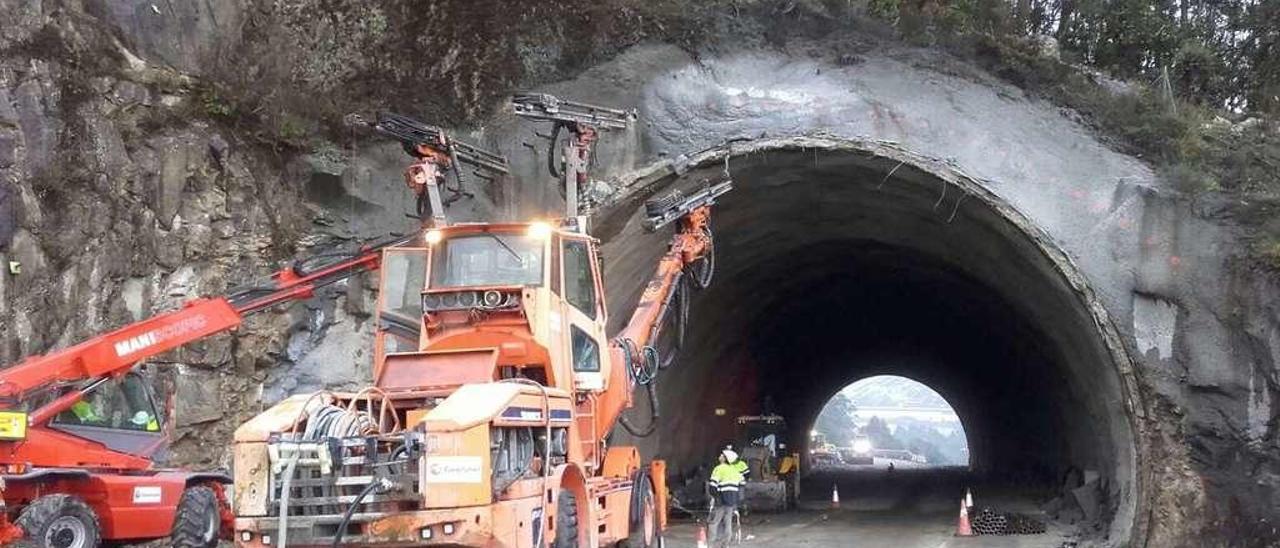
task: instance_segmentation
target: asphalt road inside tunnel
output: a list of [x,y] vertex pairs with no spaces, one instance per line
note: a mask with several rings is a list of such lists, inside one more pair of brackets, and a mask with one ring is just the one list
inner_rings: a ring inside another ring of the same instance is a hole
[[[978,547],[1011,548],[1058,548],[1073,537],[1052,523],[1045,534],[1033,535],[955,537],[959,500],[970,477],[964,471],[943,469],[899,470],[889,475],[878,462],[877,467],[849,467],[816,471],[803,481],[801,509],[781,514],[754,513],[743,517],[743,546],[771,547],[797,546],[828,547],[907,548]],[[986,487],[984,483],[975,490],[975,502],[978,507],[992,507],[1002,512],[1015,511],[1037,516],[1036,497],[1032,491],[1007,487]],[[695,548],[699,522],[686,518],[671,521],[666,537],[666,546],[672,548]],[[840,486],[840,507],[834,510],[829,503],[832,484]]]

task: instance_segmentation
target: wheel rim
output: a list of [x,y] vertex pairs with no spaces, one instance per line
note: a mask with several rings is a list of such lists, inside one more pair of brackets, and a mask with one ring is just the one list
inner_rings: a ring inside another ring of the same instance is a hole
[[45,544],[52,548],[88,548],[87,537],[87,528],[83,522],[77,518],[70,516],[62,516],[53,521],[46,530],[45,537]]
[[644,506],[643,517],[643,526],[645,546],[651,548],[654,544],[654,540],[656,529],[656,524],[654,502],[652,495],[649,495]]
[[203,540],[207,543],[212,543],[217,535],[220,524],[217,513],[209,513],[207,517],[206,529],[203,536]]

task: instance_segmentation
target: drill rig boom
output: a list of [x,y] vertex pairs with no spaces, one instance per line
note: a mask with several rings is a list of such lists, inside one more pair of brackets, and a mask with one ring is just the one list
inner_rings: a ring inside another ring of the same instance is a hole
[[[600,130],[627,129],[636,118],[635,111],[626,111],[563,99],[548,94],[528,93],[518,93],[513,97],[512,104],[514,114],[537,121],[551,121],[553,125],[548,154],[548,166],[551,176],[562,179],[566,208],[566,218],[574,222],[580,232],[586,232],[583,219],[579,219],[581,193],[589,181],[588,171],[592,158],[592,151]],[[563,129],[569,131],[570,137],[565,143],[561,153],[564,165],[558,166],[556,149],[559,133]]]
[[[445,207],[463,196],[471,196],[466,187],[461,164],[467,164],[475,168],[474,175],[486,180],[509,173],[508,161],[502,156],[449,136],[443,129],[404,116],[391,113],[379,113],[376,122],[369,122],[357,115],[347,117],[348,124],[368,126],[378,133],[400,141],[405,151],[418,160],[405,170],[405,183],[417,194],[417,216],[425,225],[429,213],[432,227],[440,227],[448,225]],[[445,177],[448,172],[453,172],[455,184],[450,188]],[[450,192],[447,198],[442,196],[441,188]]]
[[626,111],[569,100],[561,99],[550,94],[528,93],[516,93],[512,101],[515,114],[532,119],[565,123],[587,124],[603,129],[625,129],[636,116],[635,111]]

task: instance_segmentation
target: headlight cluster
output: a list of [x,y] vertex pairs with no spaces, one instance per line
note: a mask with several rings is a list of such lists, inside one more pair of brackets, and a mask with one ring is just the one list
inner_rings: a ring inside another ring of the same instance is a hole
[[459,310],[476,308],[484,310],[498,310],[514,308],[519,305],[519,293],[494,290],[484,291],[460,291],[444,293],[430,293],[423,296],[423,309],[429,312],[448,310]]

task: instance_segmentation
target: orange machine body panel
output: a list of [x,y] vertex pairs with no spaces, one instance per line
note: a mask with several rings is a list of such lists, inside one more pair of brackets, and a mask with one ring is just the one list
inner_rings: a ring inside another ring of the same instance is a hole
[[[680,225],[625,329],[611,338],[604,332],[608,318],[597,241],[572,227],[555,228],[543,223],[461,224],[433,228],[423,233],[423,246],[385,249],[377,309],[372,387],[361,397],[345,394],[294,396],[238,429],[236,545],[252,548],[284,542],[296,547],[329,546],[547,546],[555,536],[557,506],[572,493],[581,546],[603,546],[622,541],[642,526],[659,535],[666,517],[665,465],[661,461],[644,463],[635,447],[607,446],[607,437],[631,403],[638,377],[656,374],[652,345],[687,266],[709,253],[708,212],[713,194],[678,216]],[[330,408],[371,418],[373,431],[349,443],[303,433]],[[386,454],[388,464],[370,468]],[[338,443],[355,449],[327,450]],[[241,484],[254,490],[241,497]]]

